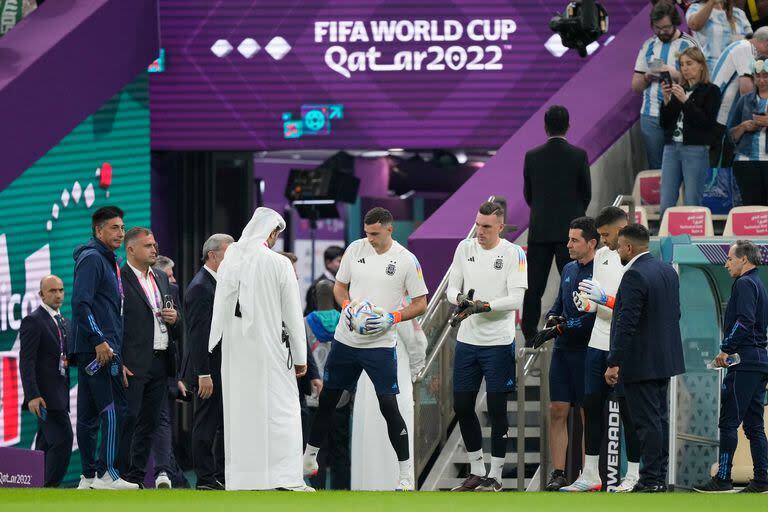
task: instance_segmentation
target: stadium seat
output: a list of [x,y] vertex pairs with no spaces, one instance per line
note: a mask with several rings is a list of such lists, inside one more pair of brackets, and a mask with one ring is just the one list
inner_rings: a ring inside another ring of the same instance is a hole
[[[648,216],[646,208],[643,206],[635,206],[635,218],[632,223],[640,224],[647,228],[648,228]],[[626,205],[622,205],[621,209],[628,213],[630,208]]]
[[636,205],[645,207],[648,215],[658,215],[660,202],[661,182],[661,170],[646,170],[638,173],[635,179],[632,194]]
[[[661,170],[645,170],[638,173],[635,179],[632,194],[636,206],[642,206],[646,211],[646,225],[649,220],[659,220],[660,201],[661,193]],[[677,206],[683,205],[683,187],[681,185]]]
[[710,237],[714,235],[712,216],[709,208],[700,206],[676,206],[668,208],[664,213],[659,230],[659,236],[689,235],[693,237]]
[[731,209],[728,214],[723,234],[726,237],[741,237],[768,236],[768,206],[742,206]]

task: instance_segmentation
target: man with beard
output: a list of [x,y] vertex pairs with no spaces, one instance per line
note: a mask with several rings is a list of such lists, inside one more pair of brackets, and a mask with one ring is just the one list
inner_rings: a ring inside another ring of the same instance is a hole
[[646,149],[649,169],[660,169],[664,144],[664,131],[659,122],[661,105],[663,100],[661,89],[661,74],[667,72],[674,81],[679,80],[678,55],[688,47],[698,46],[695,40],[690,36],[681,32],[678,27],[681,23],[681,17],[675,6],[668,2],[658,2],[651,11],[650,21],[654,36],[645,41],[639,52],[636,60],[632,82],[632,90],[644,96],[641,111],[641,129]]

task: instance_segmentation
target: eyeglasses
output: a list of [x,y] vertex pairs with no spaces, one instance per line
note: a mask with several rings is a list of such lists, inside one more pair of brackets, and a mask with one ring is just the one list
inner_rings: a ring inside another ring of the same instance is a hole
[[671,31],[675,29],[675,26],[671,24],[662,26],[653,25],[652,27],[654,31],[654,32],[658,33],[667,32]]

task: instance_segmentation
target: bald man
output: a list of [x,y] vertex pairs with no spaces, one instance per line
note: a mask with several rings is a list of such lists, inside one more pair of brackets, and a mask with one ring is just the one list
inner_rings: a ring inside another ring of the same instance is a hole
[[64,284],[58,276],[50,275],[41,280],[39,294],[43,303],[22,320],[20,330],[20,370],[26,408],[39,419],[35,449],[45,452],[45,487],[57,487],[65,475],[70,459],[73,442],[73,435],[69,414],[69,371],[67,357],[67,340],[70,336],[70,322],[61,315],[60,308],[64,300]]

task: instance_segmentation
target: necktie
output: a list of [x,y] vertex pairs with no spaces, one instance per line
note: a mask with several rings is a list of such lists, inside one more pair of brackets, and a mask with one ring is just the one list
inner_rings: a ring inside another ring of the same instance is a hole
[[55,320],[57,324],[59,332],[60,342],[60,348],[62,349],[62,353],[65,352],[67,337],[66,330],[63,317],[59,314],[55,315]]

